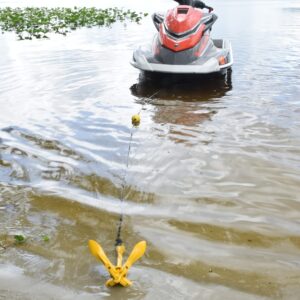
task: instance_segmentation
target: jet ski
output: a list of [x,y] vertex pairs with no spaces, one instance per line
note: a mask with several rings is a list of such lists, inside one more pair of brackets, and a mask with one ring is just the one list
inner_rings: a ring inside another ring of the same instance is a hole
[[177,74],[206,74],[215,73],[226,74],[233,64],[233,57],[231,44],[229,40],[225,39],[211,39],[210,34],[213,24],[217,21],[217,17],[213,12],[206,13],[202,10],[188,5],[180,5],[168,11],[165,15],[156,13],[152,17],[157,32],[153,40],[152,45],[140,46],[134,51],[131,63],[134,67],[146,72]]

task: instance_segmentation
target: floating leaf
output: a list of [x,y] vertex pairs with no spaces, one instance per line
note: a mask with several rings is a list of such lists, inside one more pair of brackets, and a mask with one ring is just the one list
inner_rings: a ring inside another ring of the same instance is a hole
[[43,235],[42,238],[44,242],[49,242],[50,240],[49,236],[45,235]]
[[22,235],[14,235],[15,242],[19,244],[26,242],[25,241],[25,237]]

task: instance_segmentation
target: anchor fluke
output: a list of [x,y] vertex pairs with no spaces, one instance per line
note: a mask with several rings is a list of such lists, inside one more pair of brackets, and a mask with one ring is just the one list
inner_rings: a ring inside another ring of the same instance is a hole
[[97,242],[93,240],[89,240],[89,247],[91,252],[95,257],[101,261],[112,278],[107,281],[106,284],[107,286],[111,287],[119,284],[125,287],[131,285],[132,283],[126,276],[128,272],[130,267],[139,259],[143,256],[146,250],[146,242],[142,241],[136,244],[134,247],[125,264],[122,267],[122,262],[123,256],[125,249],[124,245],[119,245],[116,247],[117,257],[117,266],[114,266],[110,261],[102,248]]

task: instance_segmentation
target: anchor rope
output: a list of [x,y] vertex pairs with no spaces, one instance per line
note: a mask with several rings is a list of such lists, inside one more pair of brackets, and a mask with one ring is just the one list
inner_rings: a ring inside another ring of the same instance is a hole
[[[121,209],[120,216],[118,222],[117,233],[115,242],[115,246],[119,246],[123,244],[123,241],[121,237],[122,233],[122,228],[124,217],[124,202],[125,198],[126,182],[129,166],[130,156],[133,138],[134,132],[139,128],[133,124],[130,131],[130,137],[129,141],[127,154],[126,159],[125,170],[124,174],[122,178],[121,188],[119,200],[121,201]],[[158,94],[160,90],[158,90],[153,94],[149,97],[147,97],[143,98],[143,102],[141,107],[138,113],[138,115],[140,115],[145,105],[150,103],[153,101],[153,97]]]

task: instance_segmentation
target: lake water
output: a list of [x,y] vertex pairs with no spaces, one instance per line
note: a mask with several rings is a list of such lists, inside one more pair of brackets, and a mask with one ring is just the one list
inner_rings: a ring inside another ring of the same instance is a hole
[[[155,30],[149,15],[141,24],[114,25],[110,28],[78,29],[66,37],[53,36],[48,40],[18,41],[12,32],[0,35],[0,243],[6,243],[15,234],[24,234],[28,239],[26,244],[0,249],[0,299],[286,299],[299,299],[300,291],[300,7],[299,1],[259,1],[215,0],[210,2],[219,18],[212,32],[213,37],[225,37],[232,41],[235,62],[232,75],[222,79],[170,80],[149,81],[129,64],[134,47],[150,42]],[[123,237],[128,254],[137,241],[146,240],[148,244],[146,255],[130,271],[129,278],[134,281],[133,287],[109,289],[104,284],[108,277],[104,269],[90,254],[87,245],[89,239],[97,239],[111,259],[115,260],[114,246],[120,210],[119,198],[125,167],[131,128],[131,116],[141,110],[141,126],[133,131],[132,148],[126,180],[126,197],[123,207],[124,216]],[[53,1],[42,4],[52,6],[120,6],[146,12],[165,11],[174,5],[173,1]],[[0,6],[39,5],[39,1],[1,1]],[[153,100],[145,104],[145,98],[154,94]],[[44,234],[50,238],[48,242],[43,241]]]

